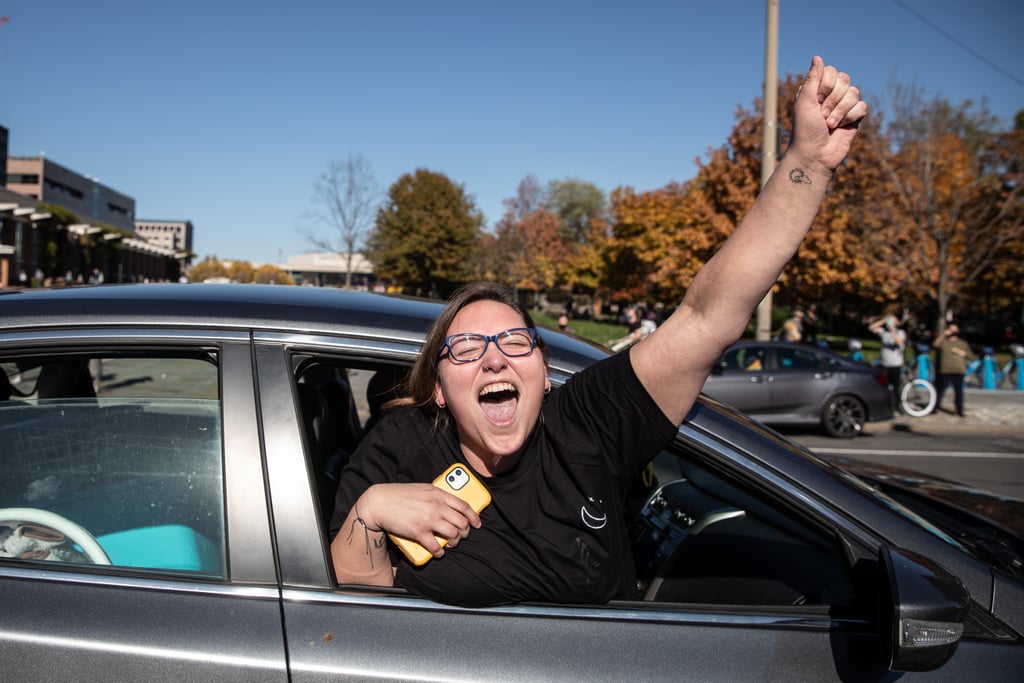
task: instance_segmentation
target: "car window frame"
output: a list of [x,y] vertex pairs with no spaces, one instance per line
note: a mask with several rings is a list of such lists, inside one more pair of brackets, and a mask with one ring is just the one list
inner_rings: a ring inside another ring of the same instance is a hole
[[[399,362],[410,365],[418,355],[419,344],[358,338],[260,332],[254,334],[261,381],[282,382],[294,368],[296,357],[320,357],[348,368],[371,367],[375,365]],[[313,539],[291,525],[289,535],[299,537],[288,546],[305,559],[300,560],[282,559],[282,582],[287,587],[299,588],[310,585],[319,585],[342,591],[352,590],[359,594],[363,589],[356,586],[336,586],[333,582],[333,572],[326,540],[322,541],[322,548],[314,549]],[[307,476],[287,479],[288,473],[294,474],[300,465],[298,455],[305,457],[301,424],[297,424],[284,440],[275,445],[268,444],[268,460],[274,457],[270,450],[278,451],[278,462],[268,465],[272,486],[286,486],[292,490],[303,486],[312,492],[314,485],[305,460],[301,462]],[[318,527],[325,540],[324,529],[313,517],[314,502],[302,492],[301,510],[293,508],[284,511],[275,506],[275,524],[279,527],[297,519],[305,519],[307,528]],[[290,392],[273,392],[280,400],[275,410],[282,412],[297,411],[298,399]],[[835,526],[823,523],[815,527],[814,534],[834,535]],[[722,609],[721,605],[687,604],[689,609]],[[796,606],[803,613],[820,611],[820,606]],[[568,375],[556,371],[551,374],[554,382],[564,381]],[[848,554],[846,541],[836,540],[837,550]],[[673,448],[693,447],[692,442],[678,440]],[[265,398],[262,409],[269,409]],[[565,607],[559,604],[552,607]]]
[[117,567],[104,568],[102,575],[86,565],[60,568],[80,575],[91,575],[101,582],[110,574],[130,576],[142,581],[194,582],[201,584],[252,584],[275,585],[277,581],[265,495],[239,495],[236,491],[266,491],[255,410],[256,405],[252,374],[252,344],[246,331],[193,328],[99,327],[93,328],[77,327],[5,332],[0,335],[0,355],[10,355],[113,354],[180,353],[184,349],[194,350],[205,347],[216,350],[218,361],[223,468],[226,577],[222,580],[183,573],[179,575],[161,574],[141,568]]

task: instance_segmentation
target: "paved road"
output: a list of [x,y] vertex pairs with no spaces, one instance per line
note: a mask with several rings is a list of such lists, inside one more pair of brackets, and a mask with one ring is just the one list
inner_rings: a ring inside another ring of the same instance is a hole
[[999,494],[1024,500],[1024,392],[1000,390],[994,391],[968,390],[965,400],[966,418],[960,418],[954,414],[951,394],[947,393],[939,414],[922,418],[901,417],[891,421],[870,425],[863,436],[850,440],[838,440],[811,433],[789,433],[790,437],[823,456],[845,457],[895,465],[958,481]]

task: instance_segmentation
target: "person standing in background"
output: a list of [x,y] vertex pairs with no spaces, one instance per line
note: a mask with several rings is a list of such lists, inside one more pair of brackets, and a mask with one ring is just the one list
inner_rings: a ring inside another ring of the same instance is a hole
[[809,344],[818,344],[817,332],[819,319],[818,318],[816,304],[811,304],[807,309],[803,321],[803,333],[802,342]]
[[779,337],[783,341],[799,343],[803,340],[804,331],[803,326],[804,314],[801,309],[794,309],[791,314],[790,318],[783,323]]
[[937,413],[947,386],[952,386],[954,391],[954,404],[958,416],[965,417],[964,408],[964,379],[971,351],[969,344],[961,338],[959,326],[954,322],[949,322],[941,335],[937,336],[932,347],[939,349],[937,397],[936,406],[932,413]]
[[869,331],[878,336],[881,342],[880,363],[887,373],[889,388],[893,398],[893,404],[894,410],[896,405],[895,396],[905,362],[906,334],[900,327],[900,321],[892,313],[883,318],[875,321],[868,326]]

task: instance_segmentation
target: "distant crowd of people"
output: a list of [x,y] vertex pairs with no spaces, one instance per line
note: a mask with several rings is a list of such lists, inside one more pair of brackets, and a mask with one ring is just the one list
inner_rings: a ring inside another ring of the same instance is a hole
[[[936,413],[947,389],[952,388],[954,396],[954,409],[960,417],[964,417],[964,381],[973,353],[969,343],[962,337],[959,325],[949,318],[936,336],[921,333],[917,345],[918,353],[935,352],[935,368],[934,379],[937,392]],[[906,328],[911,318],[908,308],[901,311],[891,311],[867,324],[865,329],[879,339],[880,347],[877,363],[885,370],[894,399],[894,410],[896,405],[895,396],[907,367],[908,347],[913,348]],[[818,336],[818,320],[816,307],[812,305],[806,309],[794,308],[775,336],[775,340],[820,345],[825,344]],[[856,360],[864,360],[860,338],[849,338],[848,343],[849,356]]]

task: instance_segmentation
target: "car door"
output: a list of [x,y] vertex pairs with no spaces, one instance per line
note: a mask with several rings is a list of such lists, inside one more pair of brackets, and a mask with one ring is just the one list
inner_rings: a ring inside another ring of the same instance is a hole
[[[276,426],[266,444],[267,468],[278,548],[291,680],[297,681],[352,679],[367,680],[713,680],[830,679],[865,672],[877,674],[878,632],[865,614],[847,604],[817,598],[813,604],[746,604],[740,596],[727,604],[695,598],[682,602],[655,598],[606,606],[554,605],[519,605],[480,609],[457,608],[414,597],[400,590],[335,585],[324,524],[316,509],[313,432],[303,428],[300,369],[316,358],[370,373],[413,360],[416,348],[393,344],[385,349],[364,341],[258,335],[256,352],[262,423]],[[810,528],[790,519],[798,531],[789,535],[813,538],[818,560],[843,575],[846,560],[835,535],[826,526]],[[732,555],[749,565],[766,559],[747,552],[741,538]],[[716,538],[705,521],[705,538]],[[735,523],[735,517],[726,515],[722,522]],[[814,573],[802,571],[804,583]]]
[[818,414],[818,409],[833,392],[837,379],[832,369],[822,362],[814,349],[780,345],[772,349],[773,359],[770,385],[774,412],[780,414]]
[[741,344],[730,348],[722,356],[704,385],[703,391],[713,398],[752,415],[764,415],[772,412],[772,377],[769,365],[769,345]]
[[11,395],[0,402],[0,538],[0,658],[6,680],[195,680],[205,679],[286,680],[287,674],[255,407],[251,346],[245,332],[81,330],[0,334],[0,361]]

